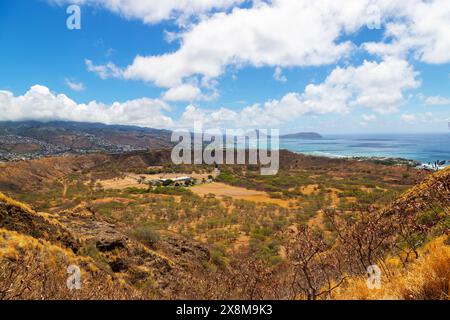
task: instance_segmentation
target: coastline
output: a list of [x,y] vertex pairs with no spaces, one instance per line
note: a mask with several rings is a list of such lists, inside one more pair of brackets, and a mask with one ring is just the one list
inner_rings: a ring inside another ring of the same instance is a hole
[[446,133],[434,134],[370,134],[326,135],[320,140],[289,139],[280,144],[280,148],[301,154],[328,158],[362,160],[372,161],[394,165],[405,165],[433,170],[446,167],[450,165],[450,136]]
[[416,160],[396,157],[372,156],[352,156],[336,155],[329,153],[321,152],[320,154],[316,152],[304,152],[294,151],[287,149],[288,151],[307,156],[316,157],[321,157],[333,159],[341,159],[363,161],[368,161],[379,164],[390,165],[403,165],[419,169],[436,170],[440,170],[450,165],[450,164],[447,164],[436,167]]

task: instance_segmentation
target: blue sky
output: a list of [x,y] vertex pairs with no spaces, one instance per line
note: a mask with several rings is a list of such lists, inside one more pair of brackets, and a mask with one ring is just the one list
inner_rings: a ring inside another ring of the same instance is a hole
[[[174,128],[192,126],[194,121],[202,121],[206,127],[223,127],[279,128],[282,132],[315,131],[324,133],[385,132],[445,132],[450,114],[450,41],[448,16],[450,9],[447,1],[412,1],[411,7],[422,10],[421,17],[406,7],[406,1],[395,1],[394,7],[386,6],[383,0],[367,2],[369,9],[360,4],[358,9],[339,8],[324,0],[318,10],[308,1],[279,0],[269,1],[209,1],[196,0],[186,5],[184,0],[170,1],[163,5],[153,0],[128,0],[115,7],[110,0],[49,1],[45,0],[0,0],[0,120],[52,119],[100,122]],[[70,30],[66,28],[67,8],[70,3],[79,3],[81,10],[81,30]],[[373,19],[370,7],[374,2],[381,21],[375,29],[369,26]],[[306,21],[314,13],[320,18],[297,25],[298,21]],[[428,14],[433,20],[432,24],[424,18]]]

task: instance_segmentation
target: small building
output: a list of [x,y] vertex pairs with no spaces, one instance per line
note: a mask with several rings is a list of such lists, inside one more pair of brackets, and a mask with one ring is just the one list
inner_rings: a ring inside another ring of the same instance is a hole
[[182,176],[184,177],[178,177],[174,179],[172,179],[173,181],[178,182],[192,181],[195,180],[191,177],[187,176]]
[[188,183],[186,182],[194,183],[195,179],[191,177],[187,176],[181,176],[183,177],[169,178],[162,178],[156,181],[164,185],[167,181],[171,181],[173,184],[177,184],[178,185],[181,183]]

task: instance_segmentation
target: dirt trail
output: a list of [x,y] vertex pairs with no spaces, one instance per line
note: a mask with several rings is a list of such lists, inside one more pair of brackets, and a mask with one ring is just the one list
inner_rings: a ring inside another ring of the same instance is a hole
[[63,183],[63,190],[62,197],[65,198],[66,198],[67,193],[68,189],[68,186],[67,181],[64,180]]

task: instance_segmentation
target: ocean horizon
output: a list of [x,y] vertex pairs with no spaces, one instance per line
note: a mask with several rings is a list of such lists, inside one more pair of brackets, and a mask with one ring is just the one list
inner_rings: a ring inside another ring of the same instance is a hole
[[450,132],[448,133],[427,133],[405,134],[323,134],[321,139],[312,139],[288,138],[280,139],[280,149],[285,149],[294,152],[311,155],[331,157],[374,157],[401,158],[410,160],[414,160],[423,164],[432,164],[438,160],[450,161]]

